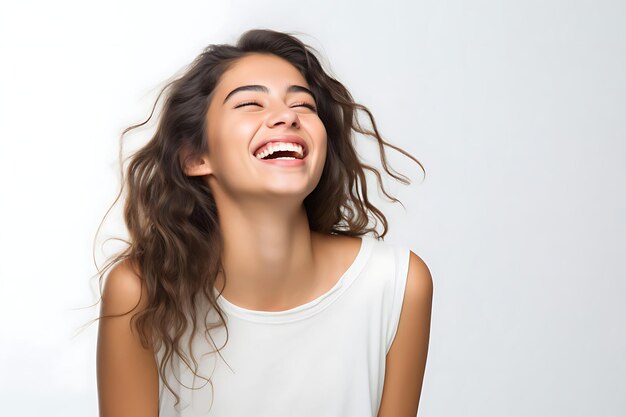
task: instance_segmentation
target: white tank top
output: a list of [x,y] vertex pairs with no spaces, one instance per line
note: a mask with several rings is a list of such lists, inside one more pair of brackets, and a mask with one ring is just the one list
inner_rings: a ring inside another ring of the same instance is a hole
[[[223,326],[210,332],[214,342],[203,333],[195,337],[192,346],[194,357],[198,363],[198,374],[212,380],[213,386],[200,378],[195,377],[179,357],[173,355],[174,375],[168,364],[166,368],[166,378],[182,401],[174,407],[175,398],[160,379],[159,417],[323,417],[376,417],[379,408],[383,389],[386,355],[395,336],[399,320],[408,270],[410,250],[404,246],[385,242],[368,235],[362,237],[361,246],[355,260],[332,288],[314,300],[288,310],[276,312],[258,311],[242,308],[221,297],[216,298],[225,313],[228,327],[228,340]],[[211,342],[221,347],[225,345],[217,355]],[[183,339],[183,349],[187,352],[187,339]],[[217,321],[215,310],[209,320]],[[159,361],[163,351],[154,354]]]

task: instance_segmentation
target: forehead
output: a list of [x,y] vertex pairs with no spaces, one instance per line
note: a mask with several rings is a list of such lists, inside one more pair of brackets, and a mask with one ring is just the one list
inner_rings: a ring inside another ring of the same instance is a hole
[[222,76],[216,88],[218,95],[226,95],[230,89],[246,84],[259,84],[266,85],[270,90],[276,88],[285,88],[293,83],[309,87],[304,77],[295,66],[283,58],[270,54],[253,53],[237,60]]

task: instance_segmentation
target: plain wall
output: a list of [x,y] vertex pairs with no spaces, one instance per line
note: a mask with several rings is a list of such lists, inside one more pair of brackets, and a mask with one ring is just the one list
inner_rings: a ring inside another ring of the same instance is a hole
[[[75,336],[76,329],[98,315],[99,306],[75,311],[98,300],[91,244],[99,223],[119,189],[118,140],[123,129],[146,118],[162,83],[187,65],[209,43],[233,42],[243,30],[258,27],[302,33],[301,39],[321,51],[335,76],[347,86],[356,100],[372,109],[382,136],[416,156],[426,166],[426,179],[417,165],[389,148],[391,165],[414,180],[408,188],[386,177],[386,185],[407,209],[372,195],[391,223],[386,240],[404,243],[427,262],[435,285],[430,347],[419,413],[423,417],[623,416],[626,412],[626,242],[626,3],[617,1],[338,1],[314,2],[277,1],[81,2],[32,2],[0,5],[0,182],[0,414],[8,416],[85,416],[97,414],[95,359],[97,322]],[[100,265],[116,246],[104,238],[125,235],[118,206],[105,223],[97,241],[96,258]],[[376,148],[368,137],[358,143],[368,161],[377,161]],[[147,140],[147,132],[128,137],[129,149]]]

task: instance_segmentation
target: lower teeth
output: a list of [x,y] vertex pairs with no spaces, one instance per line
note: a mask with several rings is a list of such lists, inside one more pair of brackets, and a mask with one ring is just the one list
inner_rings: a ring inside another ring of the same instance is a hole
[[298,159],[294,157],[280,157],[276,158],[272,158],[277,160],[281,159],[285,160],[289,160]]

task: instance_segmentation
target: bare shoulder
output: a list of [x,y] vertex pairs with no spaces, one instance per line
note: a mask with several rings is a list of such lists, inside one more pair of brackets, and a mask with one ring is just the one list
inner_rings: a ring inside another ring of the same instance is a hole
[[406,287],[404,298],[404,303],[408,303],[407,310],[409,314],[417,312],[423,312],[426,308],[430,311],[431,304],[433,293],[433,282],[431,273],[426,263],[416,254],[410,250],[410,256]]
[[433,291],[433,280],[429,269],[424,261],[411,250],[405,291],[400,318],[396,335],[386,358],[386,367],[383,394],[379,410],[378,417],[414,417],[417,413],[426,363],[429,341]]
[[139,417],[156,417],[158,413],[158,397],[159,379],[153,349],[143,345],[138,334],[131,325],[131,318],[147,306],[147,292],[137,271],[129,262],[123,261],[112,268],[106,278],[102,294],[101,317],[99,322],[97,348],[97,376],[99,413],[100,417],[134,416]]
[[113,267],[106,277],[103,288],[102,295],[102,304],[101,311],[102,315],[118,315],[128,313],[136,313],[146,308],[148,304],[147,289],[140,276],[137,267],[127,259],[119,263]]

